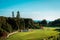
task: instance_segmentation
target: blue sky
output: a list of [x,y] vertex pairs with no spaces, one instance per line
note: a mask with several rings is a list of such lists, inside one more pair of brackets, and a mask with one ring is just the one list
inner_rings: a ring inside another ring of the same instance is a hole
[[58,18],[60,18],[60,0],[0,0],[0,16],[6,16],[11,17],[12,15],[12,13],[10,12],[14,11],[16,17],[16,13],[19,9],[21,17],[26,18],[32,18],[34,20],[44,20],[42,19],[50,20],[54,20]]

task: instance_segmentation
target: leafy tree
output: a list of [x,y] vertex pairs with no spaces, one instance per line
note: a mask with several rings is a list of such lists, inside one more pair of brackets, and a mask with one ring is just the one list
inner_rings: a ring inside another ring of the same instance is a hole
[[47,26],[47,21],[45,19],[41,21],[41,25],[43,26]]
[[34,24],[33,26],[33,20],[29,18],[25,18],[27,19],[24,19],[25,24],[25,28],[29,29],[27,28],[33,28]]
[[53,21],[50,23],[50,26],[55,26],[53,27],[57,26],[60,26],[60,19],[57,19]]
[[11,25],[7,23],[7,28],[9,32],[12,32],[13,30]]

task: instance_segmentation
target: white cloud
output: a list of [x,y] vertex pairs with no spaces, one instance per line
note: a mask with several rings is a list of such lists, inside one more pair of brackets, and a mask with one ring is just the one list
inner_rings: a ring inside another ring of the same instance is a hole
[[32,13],[32,17],[30,17],[34,19],[38,20],[36,19],[40,20],[44,19],[49,20],[54,20],[58,18],[60,18],[60,14],[59,16],[60,12],[58,11],[48,11],[40,12],[42,11],[38,12],[40,11],[35,12],[37,11],[33,12]]

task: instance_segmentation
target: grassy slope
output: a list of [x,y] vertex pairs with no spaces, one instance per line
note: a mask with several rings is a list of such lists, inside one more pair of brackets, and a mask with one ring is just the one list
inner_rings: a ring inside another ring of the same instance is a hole
[[6,39],[9,40],[40,40],[46,38],[50,36],[55,36],[59,33],[58,32],[51,30],[53,29],[46,29],[48,28],[45,29],[41,30],[43,29],[37,30],[39,29],[28,32],[19,32],[13,35]]

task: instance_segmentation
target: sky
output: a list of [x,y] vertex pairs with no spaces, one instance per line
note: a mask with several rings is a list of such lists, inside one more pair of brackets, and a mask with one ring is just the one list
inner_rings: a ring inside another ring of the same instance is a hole
[[0,16],[1,16],[11,17],[12,16],[12,12],[13,10],[16,17],[17,11],[21,12],[20,13],[20,16],[23,18],[32,18],[34,20],[44,20],[42,19],[50,20],[54,20],[60,18],[60,0],[0,0]]

